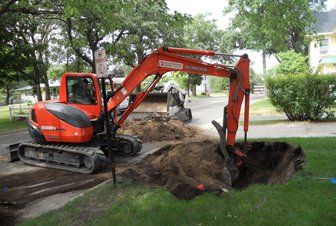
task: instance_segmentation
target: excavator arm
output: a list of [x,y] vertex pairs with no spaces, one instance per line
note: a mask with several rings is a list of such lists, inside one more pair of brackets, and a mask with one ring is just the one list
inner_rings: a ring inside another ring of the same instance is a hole
[[242,55],[235,66],[230,66],[213,63],[208,63],[201,60],[188,57],[188,55],[210,56],[221,55],[226,55],[207,50],[198,50],[179,48],[162,47],[144,58],[139,65],[132,70],[118,89],[114,93],[108,102],[108,110],[112,111],[128,96],[129,96],[142,81],[151,75],[156,75],[152,81],[143,92],[138,93],[133,103],[129,106],[121,117],[116,122],[114,126],[114,132],[117,130],[129,115],[144,99],[149,92],[151,92],[157,83],[165,73],[173,71],[180,71],[189,73],[195,75],[201,75],[221,77],[226,77],[230,79],[230,86],[228,104],[224,110],[223,126],[219,125],[216,121],[212,121],[221,137],[221,149],[224,155],[226,155],[224,149],[230,149],[238,154],[242,155],[240,151],[235,150],[234,146],[242,103],[245,97],[245,105],[244,126],[245,138],[248,130],[249,110],[249,94],[250,90],[249,67],[249,60],[247,55]]

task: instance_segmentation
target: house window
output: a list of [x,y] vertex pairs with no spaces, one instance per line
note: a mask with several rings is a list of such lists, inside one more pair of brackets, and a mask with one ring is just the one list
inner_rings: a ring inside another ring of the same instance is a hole
[[329,39],[327,38],[325,39],[323,39],[320,44],[320,54],[327,54],[329,49]]

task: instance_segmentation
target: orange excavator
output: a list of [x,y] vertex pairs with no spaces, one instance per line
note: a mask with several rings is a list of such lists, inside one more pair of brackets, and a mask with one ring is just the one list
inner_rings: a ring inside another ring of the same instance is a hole
[[[147,56],[130,72],[121,85],[115,91],[112,78],[107,79],[112,91],[106,100],[105,106],[107,111],[103,109],[102,91],[105,92],[106,82],[101,82],[94,73],[66,73],[62,76],[58,100],[39,102],[32,106],[29,121],[29,132],[33,140],[28,142],[21,143],[18,150],[19,158],[26,163],[39,166],[88,174],[99,171],[102,161],[100,157],[103,153],[107,156],[108,142],[113,143],[113,150],[121,155],[132,156],[139,152],[142,147],[141,140],[135,137],[117,134],[118,129],[130,114],[152,90],[165,73],[173,71],[181,71],[196,75],[207,75],[221,77],[226,77],[230,79],[230,86],[228,104],[224,109],[223,126],[216,121],[212,121],[220,136],[220,149],[226,161],[232,165],[240,165],[245,155],[243,151],[235,147],[235,142],[242,102],[245,100],[244,126],[245,138],[248,130],[250,81],[249,76],[249,60],[247,55],[230,55],[207,50],[200,50],[166,47],[162,47]],[[148,85],[144,91],[137,93],[134,99],[121,116],[117,115],[116,110],[125,98],[131,94],[142,81],[153,74],[153,80]],[[224,65],[215,63],[208,63],[201,60],[201,56],[222,56],[239,58],[235,66]],[[106,124],[111,128],[112,138],[108,138],[105,128]],[[107,122],[104,118],[104,111],[109,113],[110,118]],[[231,174],[236,174],[237,170],[233,168]],[[197,59],[190,55],[198,55]]]

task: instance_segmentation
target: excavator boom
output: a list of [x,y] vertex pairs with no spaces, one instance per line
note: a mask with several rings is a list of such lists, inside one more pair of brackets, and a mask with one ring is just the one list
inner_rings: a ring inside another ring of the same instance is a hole
[[[139,84],[150,75],[155,75],[152,82],[145,91],[139,93],[132,104],[128,107],[124,113],[116,123],[115,129],[121,126],[130,113],[135,109],[152,89],[165,73],[173,71],[180,71],[196,75],[200,75],[222,77],[230,78],[230,86],[228,102],[226,109],[226,121],[222,124],[227,128],[222,129],[227,139],[226,146],[233,147],[235,142],[242,102],[245,99],[244,131],[246,135],[248,130],[249,98],[250,87],[249,68],[249,60],[247,55],[242,55],[235,66],[229,66],[218,64],[208,63],[198,59],[188,57],[186,55],[215,56],[217,52],[206,50],[197,50],[180,48],[162,47],[158,50],[144,58],[139,65],[132,70],[121,85],[110,99],[108,103],[109,112],[114,109],[129,95],[130,95]],[[217,125],[217,130],[220,125]]]
[[[248,128],[249,92],[250,88],[249,75],[249,60],[247,55],[240,56],[236,66],[230,66],[205,62],[199,59],[202,55],[209,57],[223,54],[212,51],[162,47],[145,57],[129,74],[118,89],[114,90],[112,78],[107,79],[111,86],[111,96],[107,104],[108,110],[115,116],[110,122],[102,117],[104,115],[99,82],[96,75],[89,73],[66,73],[62,76],[59,96],[59,100],[39,102],[32,106],[28,126],[33,142],[22,143],[19,147],[18,154],[21,160],[29,164],[46,167],[84,173],[92,173],[99,170],[102,151],[106,156],[107,143],[112,141],[109,137],[110,133],[104,133],[104,125],[112,124],[113,140],[113,149],[123,155],[132,156],[141,150],[141,140],[128,136],[115,134],[118,129],[130,114],[154,88],[157,83],[165,73],[173,71],[181,71],[197,76],[201,75],[223,77],[230,78],[230,87],[228,101],[228,105],[225,107],[223,125],[212,121],[220,136],[220,147],[223,155],[232,169],[226,175],[235,175],[236,168],[231,157],[231,153],[235,153],[241,157],[245,155],[234,146],[242,103],[245,97],[244,131],[246,135]],[[144,91],[137,93],[133,101],[119,118],[116,113],[117,108],[145,79],[154,74],[153,80]],[[197,54],[198,58],[189,56]]]

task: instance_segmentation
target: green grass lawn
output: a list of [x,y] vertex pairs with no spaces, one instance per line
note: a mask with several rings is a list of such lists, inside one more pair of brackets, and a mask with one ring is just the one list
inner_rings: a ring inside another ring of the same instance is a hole
[[250,115],[266,115],[279,114],[279,112],[277,112],[275,108],[272,104],[270,100],[271,99],[265,98],[267,99],[263,99],[252,104],[251,103],[250,110]]
[[1,107],[0,108],[0,132],[3,132],[18,129],[27,127],[27,122],[23,121],[16,121],[10,122],[9,119],[9,113],[8,106],[3,106]]
[[125,184],[113,189],[110,183],[89,192],[83,196],[72,201],[60,209],[47,213],[37,218],[25,221],[21,225],[149,225],[282,225],[335,225],[336,219],[336,186],[327,180],[318,180],[319,177],[336,177],[336,138],[280,138],[278,139],[266,139],[270,141],[286,141],[303,147],[306,153],[307,163],[303,171],[299,172],[292,180],[285,184],[269,186],[255,184],[242,191],[232,191],[219,196],[208,193],[201,195],[190,201],[179,200],[175,198],[164,188],[152,189],[146,188],[140,185]]
[[[252,120],[254,121],[250,120],[249,123],[249,125],[272,125],[281,123],[285,123],[290,124],[291,122],[289,120],[285,119],[276,119],[274,120]],[[244,125],[244,123],[245,122],[241,121],[240,120],[239,125]]]

